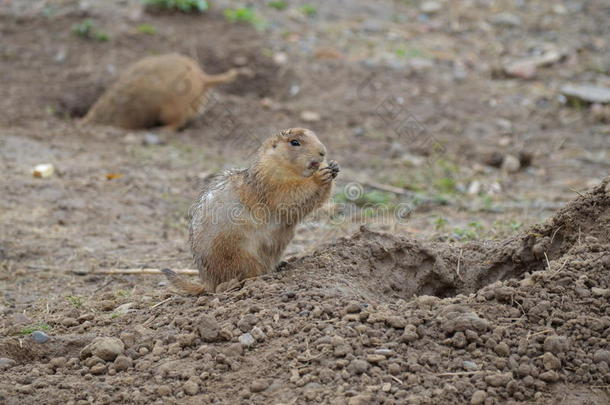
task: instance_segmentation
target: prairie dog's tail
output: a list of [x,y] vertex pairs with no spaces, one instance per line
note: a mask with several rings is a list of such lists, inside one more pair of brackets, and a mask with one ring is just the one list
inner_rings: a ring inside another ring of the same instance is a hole
[[207,75],[206,80],[206,84],[213,86],[226,83],[229,83],[235,80],[239,75],[243,75],[251,78],[254,74],[250,69],[246,68],[233,68],[223,73],[214,75]]
[[198,295],[202,294],[206,292],[204,286],[199,284],[189,282],[170,269],[166,268],[161,270],[161,271],[166,277],[170,284],[176,288],[181,292],[190,295]]

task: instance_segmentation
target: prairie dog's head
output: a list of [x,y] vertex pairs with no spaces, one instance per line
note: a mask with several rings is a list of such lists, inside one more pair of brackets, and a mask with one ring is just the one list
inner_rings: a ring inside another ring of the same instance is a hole
[[326,147],[320,141],[314,132],[308,129],[300,128],[293,128],[284,130],[268,139],[263,146],[263,154],[265,159],[271,159],[275,164],[278,169],[288,172],[293,175],[304,177],[309,177],[315,173],[325,161],[326,155]]

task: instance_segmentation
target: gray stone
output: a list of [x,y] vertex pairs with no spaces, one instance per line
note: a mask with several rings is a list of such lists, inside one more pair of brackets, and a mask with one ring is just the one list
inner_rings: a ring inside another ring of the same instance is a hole
[[561,87],[560,91],[564,96],[581,100],[590,103],[594,103],[605,104],[610,103],[610,88],[588,84],[578,85],[567,84]]
[[51,338],[45,332],[39,331],[35,331],[31,333],[31,337],[34,342],[41,344],[45,343]]
[[254,337],[249,333],[245,333],[245,334],[240,335],[238,339],[241,344],[247,347],[254,345],[255,341]]
[[475,363],[471,361],[467,361],[467,359],[465,362],[464,360],[462,365],[465,370],[471,371],[475,371],[479,369],[479,366]]

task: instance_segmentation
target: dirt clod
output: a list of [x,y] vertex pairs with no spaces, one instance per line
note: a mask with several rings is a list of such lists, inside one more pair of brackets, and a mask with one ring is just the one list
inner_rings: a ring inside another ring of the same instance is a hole
[[219,338],[220,326],[216,320],[212,317],[207,315],[203,315],[198,318],[196,324],[198,325],[198,329],[200,337],[206,342],[216,342]]
[[472,395],[470,403],[473,405],[480,405],[485,403],[485,400],[487,397],[486,391],[478,390]]
[[124,344],[120,339],[112,337],[100,337],[93,340],[93,342],[81,350],[81,358],[85,358],[91,356],[97,357],[105,361],[114,361],[118,355],[122,353],[124,349]]
[[548,336],[544,341],[544,350],[551,353],[556,354],[560,354],[566,350],[567,346],[567,342],[565,337],[561,336]]
[[132,367],[133,363],[132,359],[126,356],[120,355],[119,354],[114,361],[114,369],[117,371],[125,371]]
[[270,383],[268,380],[264,379],[255,379],[250,385],[250,391],[254,393],[262,392],[268,388]]

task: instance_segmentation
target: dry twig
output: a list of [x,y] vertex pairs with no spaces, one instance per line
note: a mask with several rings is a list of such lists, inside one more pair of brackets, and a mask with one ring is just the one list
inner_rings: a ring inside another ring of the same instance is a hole
[[[160,269],[150,268],[132,268],[128,269],[101,269],[93,271],[92,274],[130,274],[139,275],[158,274],[162,274]],[[198,275],[198,270],[190,269],[177,269],[172,271],[178,274],[193,275]]]

